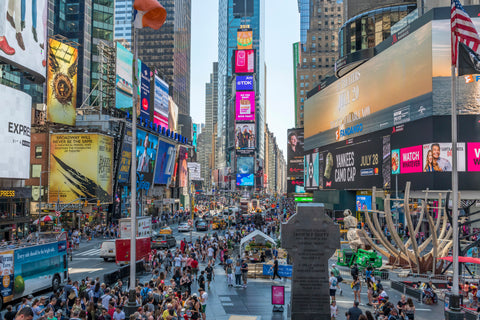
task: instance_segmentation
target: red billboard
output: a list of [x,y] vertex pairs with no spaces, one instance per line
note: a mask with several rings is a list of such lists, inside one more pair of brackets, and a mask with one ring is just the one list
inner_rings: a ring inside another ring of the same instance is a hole
[[245,73],[254,73],[255,71],[255,52],[252,48],[248,50],[239,50],[235,51],[234,55],[235,55],[234,73],[238,74]]
[[480,143],[476,142],[474,143],[467,143],[467,159],[468,171],[471,172],[476,172],[480,171]]

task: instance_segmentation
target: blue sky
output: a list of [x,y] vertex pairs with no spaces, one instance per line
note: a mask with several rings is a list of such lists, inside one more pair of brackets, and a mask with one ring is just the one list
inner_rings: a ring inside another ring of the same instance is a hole
[[[267,69],[267,122],[271,131],[275,134],[279,146],[283,151],[286,158],[287,129],[294,126],[294,97],[292,51],[292,43],[299,41],[300,32],[297,0],[265,0],[265,49]],[[190,101],[191,115],[195,123],[203,123],[205,112],[205,85],[209,80],[213,62],[217,60],[218,52],[217,48],[218,40],[218,0],[192,0],[192,26],[191,73],[191,97]]]

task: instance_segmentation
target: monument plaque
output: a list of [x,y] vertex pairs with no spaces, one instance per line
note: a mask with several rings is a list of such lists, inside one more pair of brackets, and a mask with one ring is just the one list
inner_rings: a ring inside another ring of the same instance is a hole
[[290,218],[288,222],[282,224],[282,247],[287,249],[289,253],[293,258],[293,269],[291,299],[291,320],[330,319],[329,277],[328,260],[340,246],[340,228],[326,214],[323,204],[315,203],[298,204],[297,213]]

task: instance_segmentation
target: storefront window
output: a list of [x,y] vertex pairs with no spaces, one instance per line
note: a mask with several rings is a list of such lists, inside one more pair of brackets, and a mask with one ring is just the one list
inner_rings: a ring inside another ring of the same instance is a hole
[[40,144],[40,146],[36,146],[35,149],[35,158],[40,159],[38,158],[42,158],[42,154],[43,148]]

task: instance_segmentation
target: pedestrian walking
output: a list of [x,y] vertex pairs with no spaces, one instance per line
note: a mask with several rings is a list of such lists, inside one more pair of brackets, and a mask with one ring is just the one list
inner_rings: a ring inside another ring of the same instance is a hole
[[354,278],[352,283],[352,287],[354,294],[354,301],[358,301],[360,305],[361,303],[361,299],[360,295],[361,291],[361,282],[359,278],[360,277],[355,277],[357,278]]
[[341,290],[340,284],[343,280],[343,278],[340,274],[340,272],[334,263],[332,266],[331,272],[332,271],[334,275],[337,279],[337,289],[339,290],[339,294],[342,295],[343,293],[342,288]]
[[275,277],[277,277],[281,280],[282,279],[278,273],[278,260],[276,259],[274,260],[273,269],[273,275],[272,280],[275,280]]
[[337,279],[333,274],[333,272],[330,272],[329,285],[330,290],[330,295],[331,301],[335,301],[336,289],[337,283]]

